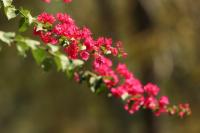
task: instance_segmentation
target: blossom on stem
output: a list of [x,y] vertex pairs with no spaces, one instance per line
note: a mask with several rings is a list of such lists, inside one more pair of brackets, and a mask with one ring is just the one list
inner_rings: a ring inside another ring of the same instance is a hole
[[[74,20],[68,14],[64,13],[57,13],[56,17],[50,14],[44,12],[40,14],[37,18],[38,22],[44,26],[39,28],[38,27],[37,23],[34,28],[34,35],[39,36],[45,44],[49,44],[61,46],[62,49],[69,58],[70,60],[79,59],[88,62],[89,59],[91,59],[92,72],[95,77],[100,77],[101,81],[107,88],[113,96],[125,102],[124,109],[128,111],[131,115],[138,111],[142,108],[148,109],[153,111],[156,116],[158,116],[162,113],[168,113],[172,115],[177,114],[181,117],[191,114],[189,104],[181,104],[178,106],[174,106],[170,107],[169,100],[167,96],[162,96],[158,99],[158,94],[160,90],[158,86],[152,83],[148,83],[145,85],[142,84],[140,80],[136,78],[134,74],[127,68],[126,64],[118,63],[116,68],[113,62],[110,57],[115,56],[121,57],[125,57],[128,55],[124,50],[122,42],[115,42],[110,38],[105,37],[93,38],[92,33],[90,29],[86,27],[81,28],[77,26]],[[78,83],[84,79],[92,79],[90,78],[81,77],[82,74],[79,75],[79,71],[75,71],[74,78]],[[71,2],[71,0],[65,0],[65,2]],[[94,85],[93,81],[100,81],[98,80],[91,80]]]
[[[72,2],[72,0],[63,0],[64,3],[68,3]],[[50,0],[43,0],[44,2],[49,3],[52,1]]]
[[53,24],[56,20],[54,16],[45,12],[44,12],[40,14],[37,18],[38,21],[42,23],[48,23]]

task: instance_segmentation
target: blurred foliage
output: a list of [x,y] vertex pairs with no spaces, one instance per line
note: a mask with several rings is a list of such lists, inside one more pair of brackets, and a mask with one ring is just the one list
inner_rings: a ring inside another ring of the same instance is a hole
[[[162,94],[169,95],[174,102],[190,102],[193,111],[193,115],[182,120],[165,116],[157,118],[151,116],[150,112],[143,112],[130,116],[123,110],[122,105],[116,100],[94,95],[84,86],[79,85],[73,81],[68,80],[66,76],[53,70],[47,73],[35,64],[31,56],[25,59],[18,55],[15,48],[3,48],[0,53],[0,132],[3,133],[103,133],[130,133],[134,132],[145,133],[199,133],[200,129],[199,125],[200,121],[198,112],[200,111],[200,95],[199,91],[200,85],[199,35],[200,31],[200,1],[178,0],[128,0],[124,1],[118,0],[75,0],[70,5],[65,5],[60,2],[53,2],[49,5],[41,2],[41,0],[14,0],[18,7],[22,6],[31,9],[33,15],[37,15],[41,12],[45,11],[53,13],[60,12],[68,12],[81,27],[85,25],[91,28],[95,36],[110,36],[117,40],[122,40],[129,55],[125,61],[136,75],[145,83],[148,81],[156,82],[161,88]],[[12,20],[8,22],[1,10],[0,15],[0,29],[6,31],[15,31],[18,26],[18,20]],[[27,33],[31,36],[32,31],[30,29]]]

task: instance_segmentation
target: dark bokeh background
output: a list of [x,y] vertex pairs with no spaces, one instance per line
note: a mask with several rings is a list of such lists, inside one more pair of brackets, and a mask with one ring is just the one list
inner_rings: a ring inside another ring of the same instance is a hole
[[[125,62],[126,62],[131,70],[145,83],[149,81],[156,83],[162,88],[161,94],[168,95],[173,103],[186,102],[190,102],[193,112],[192,116],[182,119],[175,117],[162,116],[158,118],[153,116],[150,112],[143,111],[131,116],[124,111],[120,102],[113,99],[109,99],[104,96],[96,96],[90,92],[88,88],[84,85],[79,85],[73,81],[68,80],[64,74],[55,71],[45,72],[34,62],[31,56],[24,59],[17,54],[15,47],[4,47],[0,54],[0,133],[170,133],[200,133],[200,120],[199,116],[200,108],[200,95],[199,91],[200,87],[200,46],[199,42],[200,30],[200,1],[196,0],[103,0],[76,0],[68,6],[60,2],[54,2],[49,5],[43,3],[39,0],[15,0],[16,5],[25,7],[32,10],[32,14],[36,15],[43,11],[47,11],[52,13],[61,12],[67,12],[73,17],[80,26],[86,25],[94,32],[94,36],[108,36],[118,40],[123,40],[125,48],[129,55]],[[15,31],[19,22],[16,19],[8,22],[1,10],[0,17],[0,30],[9,31]]]

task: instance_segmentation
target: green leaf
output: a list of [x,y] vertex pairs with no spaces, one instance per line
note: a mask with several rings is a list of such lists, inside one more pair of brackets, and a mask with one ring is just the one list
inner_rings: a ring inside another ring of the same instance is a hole
[[25,20],[26,18],[26,20],[29,25],[33,23],[34,19],[31,14],[30,11],[22,8],[21,7],[19,11],[22,16],[22,18],[23,16]]
[[4,8],[5,13],[8,19],[9,20],[16,17],[18,14],[17,9],[12,5],[10,6],[8,6]]
[[69,66],[70,63],[68,57],[63,54],[59,53],[56,53],[54,58],[57,68],[58,72],[59,70],[66,71]]
[[24,41],[30,48],[34,50],[38,48],[36,47],[40,45],[40,41],[39,43],[38,41],[26,38]]
[[59,51],[59,46],[56,46],[51,44],[47,44],[47,45],[50,50],[50,52],[55,53]]
[[[95,77],[97,76],[91,76],[89,80],[89,82],[90,88],[93,93],[97,93],[98,88],[101,86],[102,82],[102,77],[100,76]],[[98,93],[99,93],[99,92],[98,91]]]
[[67,69],[66,73],[67,72],[68,79],[69,77],[70,79],[73,78],[75,70],[74,72],[74,69]]
[[38,41],[23,37],[24,36],[17,35],[15,38],[16,42],[21,42],[22,44],[22,42],[27,44],[28,47],[32,49],[32,50],[37,49],[37,48],[40,44],[40,42],[38,42]]
[[38,65],[39,64],[40,65],[41,63],[42,65],[42,63],[45,59],[46,57],[47,59],[47,54],[45,50],[41,48],[37,48],[37,49],[32,50],[32,53],[34,58]]
[[36,31],[40,31],[44,30],[43,25],[42,23],[37,23],[36,30]]
[[29,48],[26,43],[22,42],[17,42],[16,44],[18,52],[20,52],[18,53],[24,57],[28,56],[26,54],[26,53],[29,49]]
[[29,22],[28,24],[27,19],[23,18],[21,18],[19,24],[19,32],[25,32],[27,29],[29,25]]
[[72,78],[74,76],[74,72],[75,68],[80,67],[85,63],[81,60],[77,59],[73,60],[69,60],[68,62],[69,62],[66,67],[66,71],[69,78]]
[[52,24],[51,24],[47,22],[48,23],[43,24],[44,29],[49,30],[53,29],[52,28]]
[[60,44],[64,47],[69,45],[70,43],[65,36],[61,36],[61,38],[59,38],[59,44]]
[[[99,85],[97,86],[98,88],[96,89],[96,94],[100,94],[104,92],[107,90],[107,88],[105,84],[103,84],[103,82],[99,82]],[[99,86],[99,87],[98,87]]]
[[48,71],[51,69],[54,63],[52,59],[50,58],[45,58],[42,63],[41,68],[42,66],[43,70]]
[[2,6],[1,0],[0,3],[0,10]]
[[13,0],[2,0],[4,7],[7,7],[12,5]]
[[81,67],[84,63],[85,62],[79,59],[74,59],[76,60],[72,60],[72,62],[75,68],[76,67]]
[[14,41],[15,33],[13,32],[6,32],[0,31],[0,40],[9,45],[12,45],[10,44]]

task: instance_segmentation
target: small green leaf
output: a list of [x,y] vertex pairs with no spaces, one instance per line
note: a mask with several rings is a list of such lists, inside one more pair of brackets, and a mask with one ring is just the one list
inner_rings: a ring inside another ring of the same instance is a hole
[[49,30],[53,29],[52,28],[52,24],[51,24],[47,22],[48,23],[43,24],[44,29]]
[[17,42],[26,43],[28,47],[32,49],[32,50],[37,49],[37,48],[40,44],[40,42],[38,42],[38,41],[23,37],[24,36],[17,35],[15,38],[16,43]]
[[38,64],[42,64],[42,63],[45,59],[46,57],[47,59],[47,54],[45,50],[41,48],[38,48],[33,50],[32,49],[32,53],[34,58],[37,63]]
[[95,86],[96,78],[94,77],[92,77],[89,79],[90,89],[94,94],[96,90],[95,91]]
[[75,65],[74,65],[72,60],[69,60],[69,63],[67,67],[67,70],[70,71],[75,69]]
[[70,63],[68,57],[63,54],[59,53],[56,53],[54,58],[57,68],[58,72],[59,70],[66,71]]
[[[102,77],[100,76],[96,76],[98,77],[91,76],[89,80],[89,82],[90,88],[93,93],[97,93],[98,88],[101,86],[102,82]],[[99,92],[98,91],[98,93],[99,93]]]
[[48,71],[51,69],[54,63],[52,59],[50,58],[45,58],[42,63],[41,66],[43,69],[43,70]]
[[86,46],[80,43],[79,42],[79,46],[78,44],[80,50],[86,50]]
[[61,38],[59,38],[59,44],[63,46],[64,47],[69,45],[70,43],[66,37],[65,36],[61,36]]
[[12,45],[10,44],[14,41],[15,33],[13,32],[6,32],[0,31],[0,40],[9,45]]
[[38,48],[36,47],[40,45],[40,41],[39,43],[38,41],[26,38],[24,41],[30,48],[34,50]]
[[28,24],[27,19],[23,18],[22,17],[19,23],[19,32],[25,32],[27,29],[29,25],[29,22]]
[[42,23],[37,23],[36,30],[36,31],[40,31],[44,30],[43,25]]
[[13,0],[2,0],[4,7],[7,7],[12,5]]
[[13,5],[9,6],[8,6],[4,8],[5,13],[8,19],[9,20],[16,17],[18,15],[17,10]]
[[17,42],[16,44],[18,52],[20,52],[18,53],[24,57],[26,57],[26,53],[29,49],[29,48],[26,43],[22,42]]
[[15,40],[17,44],[17,48],[20,54],[24,56],[26,56],[26,51],[29,51],[27,50],[32,49],[33,51],[39,49],[38,46],[40,45],[40,41],[39,43],[38,41],[27,38],[22,37],[24,36],[18,35],[15,37]]
[[79,59],[74,59],[76,60],[72,60],[72,62],[75,68],[76,67],[81,67],[84,63],[85,62]]
[[22,16],[22,18],[23,16],[25,20],[26,18],[26,20],[29,25],[33,23],[34,19],[31,14],[30,11],[22,8],[21,7],[19,11]]
[[67,69],[67,74],[68,78],[71,78],[69,79],[73,78],[74,74],[74,69]]
[[48,48],[49,46],[50,52],[55,53],[59,51],[59,46],[56,46],[51,44],[47,44]]
[[102,83],[104,82],[99,82],[99,86],[96,90],[96,94],[98,94],[98,95],[106,91],[107,89],[106,85],[104,84]]

